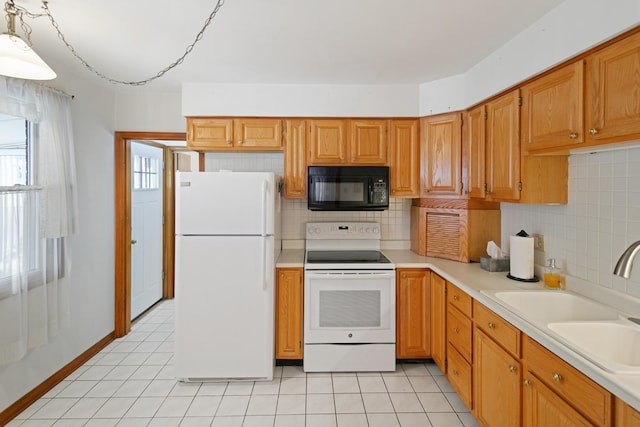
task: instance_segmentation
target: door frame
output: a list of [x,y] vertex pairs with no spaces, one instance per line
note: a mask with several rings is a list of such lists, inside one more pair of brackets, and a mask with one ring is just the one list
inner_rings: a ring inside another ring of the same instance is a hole
[[131,141],[140,141],[163,148],[163,212],[164,216],[163,227],[163,299],[173,298],[174,292],[173,272],[174,266],[174,198],[173,194],[174,184],[174,152],[178,150],[184,150],[185,147],[170,147],[159,144],[153,141],[186,141],[186,133],[162,132],[119,132],[115,133],[115,169],[114,173],[115,219],[115,231],[114,242],[115,246],[114,275],[115,300],[114,309],[114,333],[116,338],[126,335],[131,329],[131,249],[130,245],[131,237],[131,177],[130,173],[131,163]]

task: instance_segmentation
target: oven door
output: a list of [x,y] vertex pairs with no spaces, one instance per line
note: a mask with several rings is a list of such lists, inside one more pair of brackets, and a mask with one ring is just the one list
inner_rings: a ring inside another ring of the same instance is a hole
[[305,344],[331,343],[335,344],[376,343],[395,343],[395,270],[336,270],[310,271],[306,270],[305,275],[304,304],[304,338]]

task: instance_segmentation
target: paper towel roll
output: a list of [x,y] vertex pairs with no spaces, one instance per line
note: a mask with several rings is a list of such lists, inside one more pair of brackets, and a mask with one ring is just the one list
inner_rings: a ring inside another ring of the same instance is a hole
[[523,237],[512,235],[510,237],[510,275],[514,277],[514,278],[527,280],[534,278],[534,237]]

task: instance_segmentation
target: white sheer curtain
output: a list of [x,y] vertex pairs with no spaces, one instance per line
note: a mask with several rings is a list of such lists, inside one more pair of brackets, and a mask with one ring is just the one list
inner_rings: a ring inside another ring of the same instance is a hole
[[0,77],[0,113],[26,118],[33,124],[32,140],[34,156],[34,185],[27,188],[0,188],[0,363],[7,363],[21,359],[29,349],[45,343],[70,322],[69,287],[71,260],[68,239],[74,232],[77,226],[76,180],[69,97],[33,82],[10,78]]

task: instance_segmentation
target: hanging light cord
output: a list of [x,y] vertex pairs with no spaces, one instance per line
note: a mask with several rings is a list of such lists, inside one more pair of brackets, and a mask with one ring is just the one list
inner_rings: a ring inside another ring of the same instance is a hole
[[84,59],[66,39],[48,7],[48,1],[43,0],[42,3],[43,14],[34,14],[29,12],[25,9],[14,5],[13,0],[9,0],[5,5],[5,9],[10,6],[16,10],[16,14],[20,17],[21,27],[27,37],[27,42],[31,47],[31,42],[30,38],[31,32],[31,27],[23,21],[23,14],[31,18],[35,18],[43,16],[47,17],[56,31],[59,38],[65,45],[75,58],[79,60],[89,71],[112,84],[120,84],[132,86],[141,86],[153,81],[163,76],[169,71],[182,63],[195,46],[203,37],[205,31],[219,10],[223,5],[225,0],[218,0],[214,8],[205,21],[203,26],[197,34],[193,42],[186,48],[184,53],[176,60],[153,76],[142,80],[133,81],[121,80],[109,77],[97,70]]

